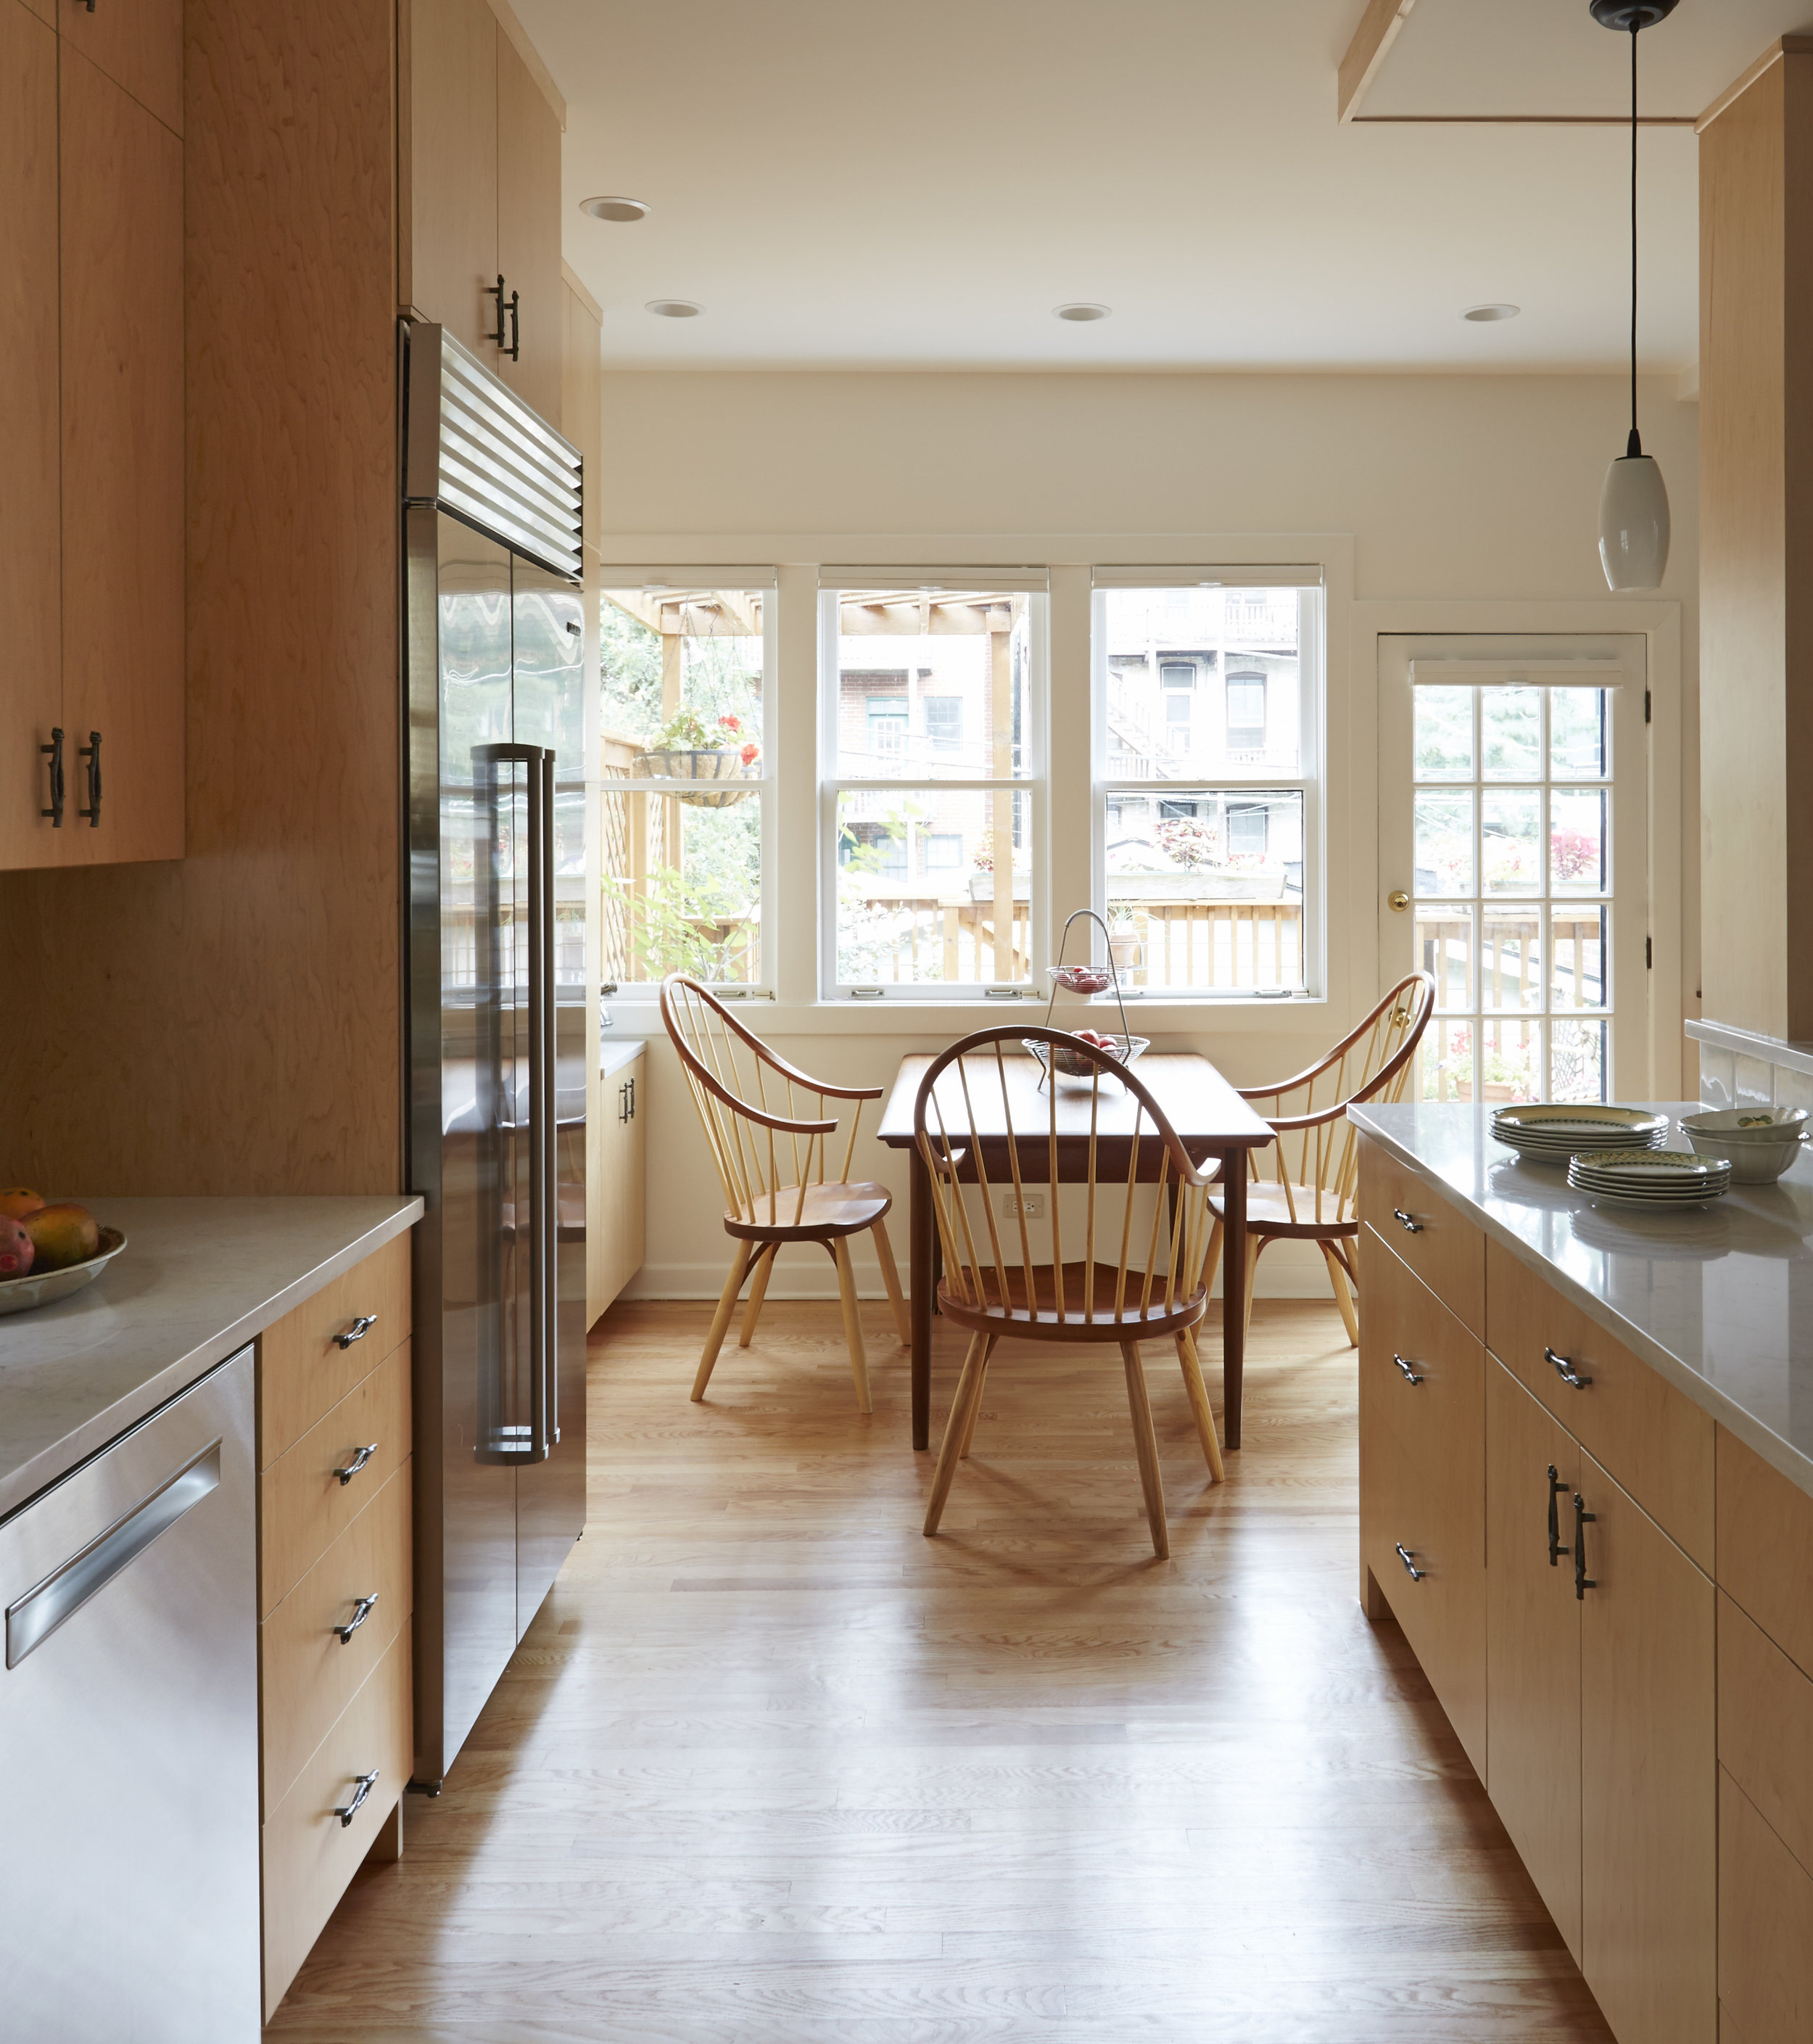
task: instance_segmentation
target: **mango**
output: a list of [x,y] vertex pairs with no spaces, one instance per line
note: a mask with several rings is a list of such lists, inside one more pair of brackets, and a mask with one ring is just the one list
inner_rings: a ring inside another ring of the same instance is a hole
[[23,1187],[0,1188],[0,1216],[21,1220],[30,1214],[42,1208],[46,1204],[42,1197],[34,1191]]
[[86,1209],[72,1202],[43,1206],[25,1217],[23,1224],[35,1249],[34,1267],[40,1271],[60,1270],[83,1262],[97,1254],[99,1246],[99,1226]]
[[33,1266],[35,1251],[32,1240],[21,1221],[10,1216],[0,1216],[0,1282],[29,1275]]

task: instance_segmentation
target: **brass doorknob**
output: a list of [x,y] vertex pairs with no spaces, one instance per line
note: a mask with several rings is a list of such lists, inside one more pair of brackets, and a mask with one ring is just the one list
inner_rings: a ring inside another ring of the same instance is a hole
[[1392,892],[1388,897],[1388,906],[1395,912],[1403,912],[1409,908],[1410,897],[1407,892],[1400,889]]

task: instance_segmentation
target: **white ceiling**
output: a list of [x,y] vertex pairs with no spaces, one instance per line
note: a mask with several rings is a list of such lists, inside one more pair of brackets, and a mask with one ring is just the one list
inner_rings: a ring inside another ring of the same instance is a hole
[[[1355,0],[514,0],[570,106],[563,166],[564,252],[603,306],[605,359],[620,367],[1609,369],[1624,359],[1628,133],[1616,127],[1337,124],[1335,69],[1365,9]],[[1588,20],[1584,0],[1419,0],[1364,102],[1363,113],[1616,113],[1627,93],[1627,45]],[[1697,355],[1696,143],[1690,128],[1643,130],[1642,362],[1646,369],[1683,368]],[[1646,111],[1694,113],[1809,1],[1684,0],[1674,17],[1642,38]],[[632,226],[595,222],[577,208],[595,193],[646,199],[651,217]],[[1105,302],[1115,316],[1093,325],[1057,321],[1051,309],[1072,298]],[[1462,309],[1485,300],[1517,303],[1523,316],[1495,325],[1463,322]],[[664,321],[642,309],[651,298],[698,300],[704,317]]]

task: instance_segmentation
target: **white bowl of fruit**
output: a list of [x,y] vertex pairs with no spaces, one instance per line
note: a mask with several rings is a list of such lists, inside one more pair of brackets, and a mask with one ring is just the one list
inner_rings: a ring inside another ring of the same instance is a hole
[[0,1316],[29,1309],[71,1295],[93,1281],[127,1243],[120,1231],[99,1224],[87,1210],[75,1202],[48,1202],[29,1188],[13,1187],[0,1189]]

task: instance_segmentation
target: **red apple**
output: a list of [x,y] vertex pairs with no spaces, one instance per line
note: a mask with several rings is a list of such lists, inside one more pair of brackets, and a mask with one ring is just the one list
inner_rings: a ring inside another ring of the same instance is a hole
[[34,1260],[35,1251],[32,1238],[18,1220],[9,1216],[0,1216],[0,1281],[21,1278],[29,1274]]

